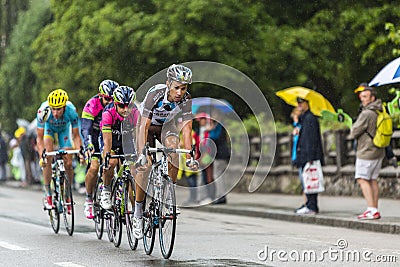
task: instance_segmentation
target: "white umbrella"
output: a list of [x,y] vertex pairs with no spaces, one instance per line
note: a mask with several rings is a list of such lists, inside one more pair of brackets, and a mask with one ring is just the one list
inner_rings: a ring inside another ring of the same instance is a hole
[[27,130],[30,134],[32,133],[36,134],[37,124],[37,120],[35,119],[31,121],[27,128]]
[[370,81],[369,86],[379,86],[387,84],[397,83],[400,82],[400,57],[396,59],[387,64],[374,78]]
[[28,127],[30,123],[30,122],[25,119],[19,118],[18,119],[17,117],[16,122],[19,128],[20,127],[28,128]]

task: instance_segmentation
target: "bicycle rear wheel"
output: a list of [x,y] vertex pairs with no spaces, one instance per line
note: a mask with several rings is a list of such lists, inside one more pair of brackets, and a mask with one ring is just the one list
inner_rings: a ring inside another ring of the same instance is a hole
[[54,207],[50,210],[48,210],[49,217],[51,225],[53,230],[56,234],[59,232],[60,224],[60,215],[58,211],[58,209],[59,203],[58,205],[59,200],[59,196],[57,192],[55,190],[55,178],[53,177],[51,181],[52,185],[51,184],[51,188],[53,188],[52,196],[53,202]]
[[[133,219],[135,208],[135,190],[133,180],[134,179],[130,176],[128,182],[125,182],[125,186],[124,197],[123,196],[125,207],[125,223],[127,234],[128,241],[129,245],[132,250],[136,250],[138,244],[138,240],[133,236]],[[131,194],[129,189],[131,185],[131,190]]]
[[98,239],[101,240],[103,235],[104,229],[104,218],[102,209],[100,205],[100,201],[101,197],[100,197],[103,185],[100,177],[98,177],[94,191],[93,207],[94,217],[93,219],[95,223],[95,231]]
[[171,179],[169,178],[163,181],[164,185],[162,195],[162,200],[160,204],[160,208],[159,235],[160,246],[163,257],[167,259],[171,256],[174,244],[176,228],[176,203],[174,186]]
[[68,178],[65,174],[62,174],[60,181],[60,187],[61,201],[63,209],[63,214],[64,222],[67,232],[70,236],[72,236],[74,231],[74,204],[73,200],[71,184]]
[[123,212],[121,204],[121,201],[123,196],[123,192],[122,188],[123,184],[119,178],[114,185],[112,192],[111,198],[112,204],[112,208],[114,215],[111,220],[111,224],[113,236],[113,242],[115,247],[119,247],[121,243],[122,235],[122,216]]
[[154,247],[155,237],[156,225],[158,225],[158,212],[156,212],[155,201],[153,197],[153,173],[152,171],[149,177],[146,194],[143,205],[144,210],[143,213],[143,230],[144,234],[143,239],[144,249],[147,255],[150,255],[152,252]]

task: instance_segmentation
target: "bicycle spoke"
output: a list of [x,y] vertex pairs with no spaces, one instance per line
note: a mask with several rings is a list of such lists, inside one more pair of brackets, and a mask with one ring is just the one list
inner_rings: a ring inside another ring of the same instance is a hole
[[63,207],[63,211],[64,223],[67,231],[70,236],[72,236],[74,231],[74,205],[71,185],[65,173],[61,178],[61,202]]
[[164,189],[162,195],[162,202],[160,206],[160,220],[159,233],[160,245],[163,256],[167,259],[171,256],[174,244],[176,227],[176,203],[174,187],[171,181],[165,180],[164,183]]
[[156,214],[153,196],[153,186],[152,182],[154,178],[152,171],[149,176],[147,188],[143,206],[144,207],[143,216],[144,227],[143,225],[144,235],[143,239],[144,249],[147,255],[150,255],[153,251],[155,239],[156,221],[159,219],[155,217],[155,212]]
[[135,197],[134,184],[130,184],[132,180],[128,180],[130,181],[125,183],[124,199],[125,209],[125,221],[128,241],[129,245],[132,250],[136,250],[138,244],[138,240],[133,236],[133,219],[135,206],[134,201],[135,201]]
[[101,178],[98,177],[96,184],[94,195],[93,203],[93,207],[94,217],[93,219],[95,223],[95,231],[98,239],[102,239],[104,228],[104,221],[103,212],[100,205],[100,197],[103,186],[101,179]]
[[57,209],[58,205],[58,193],[55,192],[55,178],[54,178],[50,181],[54,184],[52,186],[53,194],[52,199],[53,197],[53,205],[56,207],[48,211],[51,225],[54,232],[57,233],[59,232],[60,224],[60,215]]
[[121,212],[123,212],[123,210],[121,210],[122,191],[120,180],[119,178],[113,187],[111,199],[112,203],[112,208],[114,215],[113,217],[112,215],[112,224],[111,222],[113,237],[113,242],[115,247],[119,247],[121,243],[122,233],[122,223]]

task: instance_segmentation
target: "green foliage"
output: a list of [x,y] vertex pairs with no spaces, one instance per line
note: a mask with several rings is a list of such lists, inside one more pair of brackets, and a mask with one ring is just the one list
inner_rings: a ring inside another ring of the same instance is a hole
[[[5,98],[12,87],[13,94],[22,96],[19,103],[29,100],[35,108],[53,88],[65,88],[78,109],[82,108],[87,99],[97,92],[98,84],[104,79],[111,79],[138,88],[145,80],[172,63],[199,60],[215,61],[237,68],[255,81],[266,97],[277,121],[286,121],[289,126],[288,107],[275,95],[276,91],[291,86],[300,85],[320,91],[336,107],[340,107],[355,116],[358,100],[352,90],[361,82],[369,81],[392,57],[392,51],[397,55],[400,38],[394,22],[399,20],[400,3],[385,0],[377,1],[327,1],[291,1],[289,8],[280,1],[224,0],[171,1],[149,0],[130,1],[126,0],[50,0],[51,18],[49,13],[34,12],[35,5],[47,6],[47,1],[31,0],[30,31],[16,36],[7,53],[8,60],[1,65],[0,74],[1,96]],[[191,89],[194,95],[225,98],[224,92],[212,91],[212,87],[205,84],[194,84]],[[250,132],[256,134],[258,127],[248,113],[249,109],[231,101],[242,117],[247,119]],[[9,104],[3,107],[4,99],[0,99],[2,121],[9,108],[14,115],[15,111]],[[29,108],[24,107],[23,112],[17,112],[29,120],[34,116]],[[277,124],[277,130],[285,129],[285,123]],[[4,79],[11,76],[17,80]],[[7,124],[11,126],[12,115]]]
[[398,48],[400,45],[400,30],[392,23],[389,22],[385,24],[385,29],[389,31],[388,36],[388,38],[390,41],[391,42],[397,46],[392,50],[393,57],[394,56],[400,56],[400,49]]
[[0,69],[0,118],[5,130],[11,131],[16,128],[15,122],[16,118],[23,117],[32,120],[36,113],[40,100],[38,97],[40,90],[36,77],[33,73],[30,66],[34,54],[30,48],[31,43],[38,35],[43,26],[48,23],[51,15],[47,1],[36,0],[31,2],[31,8],[19,16],[18,22],[12,34],[11,44],[7,47],[5,60]]

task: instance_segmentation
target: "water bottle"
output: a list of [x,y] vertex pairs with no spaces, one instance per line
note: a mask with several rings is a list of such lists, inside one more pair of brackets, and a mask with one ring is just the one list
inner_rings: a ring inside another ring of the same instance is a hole
[[104,187],[103,182],[99,182],[98,191],[99,189],[99,194],[97,194],[97,198],[99,202],[101,198],[101,192],[102,192]]
[[55,190],[58,194],[59,193],[59,189],[60,181],[59,176],[56,176]]
[[121,179],[118,183],[117,187],[116,198],[116,203],[117,207],[121,207],[121,203],[122,189],[122,183]]

